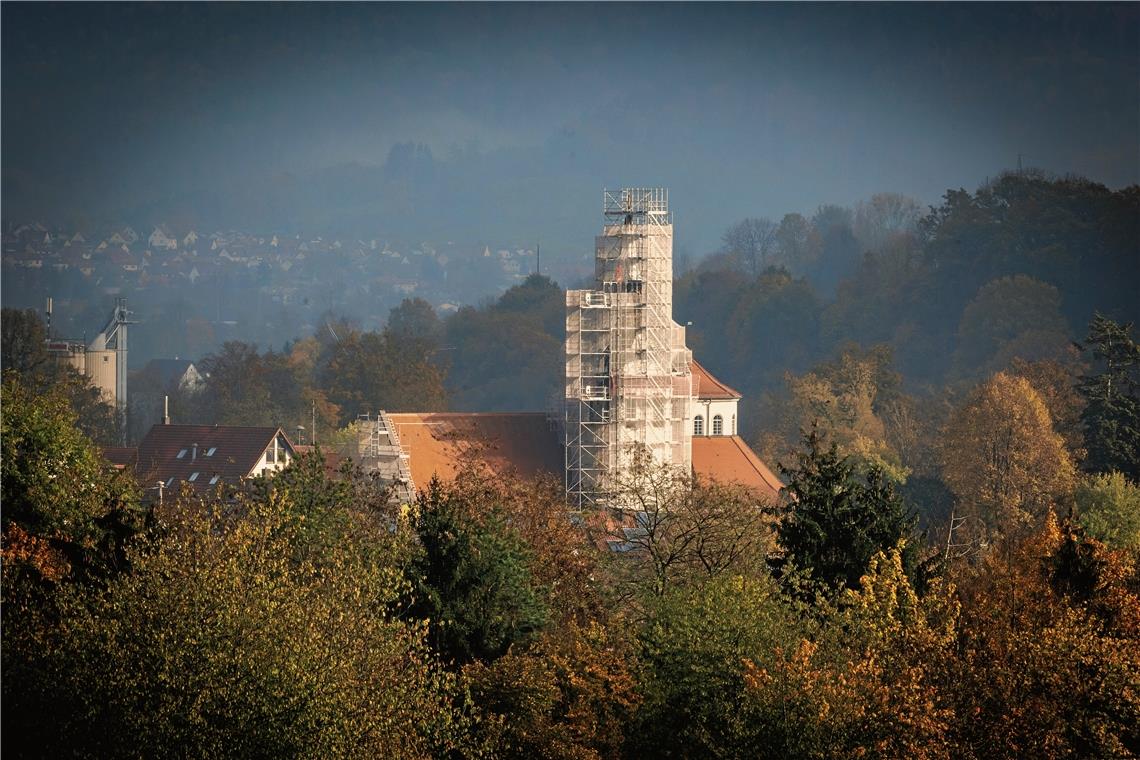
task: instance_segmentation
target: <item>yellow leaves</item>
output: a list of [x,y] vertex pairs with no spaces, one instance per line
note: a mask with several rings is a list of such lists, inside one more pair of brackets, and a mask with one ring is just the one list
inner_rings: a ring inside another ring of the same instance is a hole
[[943,478],[954,494],[988,524],[1007,533],[1015,532],[1040,521],[1051,506],[1066,503],[1071,498],[1076,476],[1075,468],[1060,436],[1054,431],[1048,410],[1041,398],[1026,379],[999,372],[974,390],[963,407],[956,412],[945,430],[942,451]]

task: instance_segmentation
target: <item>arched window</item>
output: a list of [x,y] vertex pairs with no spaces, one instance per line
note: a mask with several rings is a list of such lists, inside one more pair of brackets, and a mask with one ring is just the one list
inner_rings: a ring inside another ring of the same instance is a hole
[[696,415],[694,418],[694,425],[693,432],[694,436],[700,436],[704,435],[704,419],[702,415]]
[[723,435],[723,419],[721,415],[714,415],[712,422],[712,435],[716,436]]

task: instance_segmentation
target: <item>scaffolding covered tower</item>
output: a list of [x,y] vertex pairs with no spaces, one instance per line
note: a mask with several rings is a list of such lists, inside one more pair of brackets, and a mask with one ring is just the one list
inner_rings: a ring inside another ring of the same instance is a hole
[[628,188],[603,192],[603,231],[595,240],[595,289],[567,291],[565,398],[566,490],[570,503],[583,507],[599,504],[615,506],[615,485],[636,451],[642,446],[658,464],[691,470],[691,353],[685,346],[685,330],[672,320],[672,223],[667,190],[659,188]]

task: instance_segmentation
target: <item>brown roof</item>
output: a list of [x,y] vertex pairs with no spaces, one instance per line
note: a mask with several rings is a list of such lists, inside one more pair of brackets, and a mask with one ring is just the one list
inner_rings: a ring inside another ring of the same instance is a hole
[[[326,475],[331,477],[337,473],[345,458],[339,453],[331,449],[325,448],[321,448],[321,454],[324,460],[324,466]],[[294,451],[297,456],[304,456],[312,453],[316,447],[309,445],[295,444],[293,447]]]
[[[283,435],[291,451],[294,446],[280,428],[191,425],[167,425],[157,424],[152,427],[138,447],[137,471],[141,484],[145,487],[152,481],[174,479],[174,483],[188,481],[198,490],[207,490],[221,483],[235,485],[243,478],[249,475],[277,434]],[[220,476],[218,482],[210,483],[214,475]],[[194,472],[199,473],[193,482],[189,480]]]
[[134,447],[105,446],[100,448],[103,456],[115,469],[120,469],[133,468],[136,462],[138,449]]
[[783,484],[739,436],[714,436],[710,437],[693,437],[692,442],[692,457],[693,469],[698,476],[722,483],[736,483],[755,489],[766,498],[775,501]]
[[543,413],[392,413],[388,415],[395,428],[403,451],[409,455],[413,481],[417,488],[424,488],[434,474],[445,480],[453,480],[464,464],[475,463],[493,474],[510,472],[523,477],[533,477],[541,473],[562,474],[564,466],[564,456],[560,438]]
[[718,380],[705,368],[694,359],[691,363],[690,368],[693,378],[694,394],[700,399],[742,399],[742,394]]

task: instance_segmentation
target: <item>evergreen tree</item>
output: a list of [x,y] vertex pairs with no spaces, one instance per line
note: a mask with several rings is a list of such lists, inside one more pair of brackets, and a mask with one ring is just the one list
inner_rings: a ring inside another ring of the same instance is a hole
[[1085,443],[1088,454],[1084,464],[1089,471],[1099,473],[1119,471],[1135,482],[1140,481],[1140,348],[1131,336],[1132,323],[1119,324],[1097,313],[1090,325],[1088,337],[1082,350],[1090,351],[1094,360],[1100,364],[1100,372],[1083,376],[1077,388],[1088,403],[1081,417],[1085,427]]
[[444,660],[460,665],[476,660],[489,661],[505,655],[512,645],[527,640],[546,623],[548,611],[528,566],[532,555],[517,531],[508,524],[499,505],[493,503],[494,496],[477,487],[465,490],[462,485],[446,486],[433,479],[426,493],[418,499],[413,526],[421,547],[408,569],[414,593],[410,613],[428,621],[431,641]]
[[[798,453],[796,467],[780,467],[781,472],[788,480],[787,492],[790,498],[777,529],[777,541],[798,567],[811,569],[814,577],[832,585],[856,589],[874,554],[890,549],[913,533],[917,518],[905,505],[893,483],[878,466],[871,466],[861,478],[855,466],[847,457],[841,457],[834,443],[826,450],[814,428],[803,440],[807,449]],[[904,561],[912,575],[917,567],[917,544],[907,541]]]

